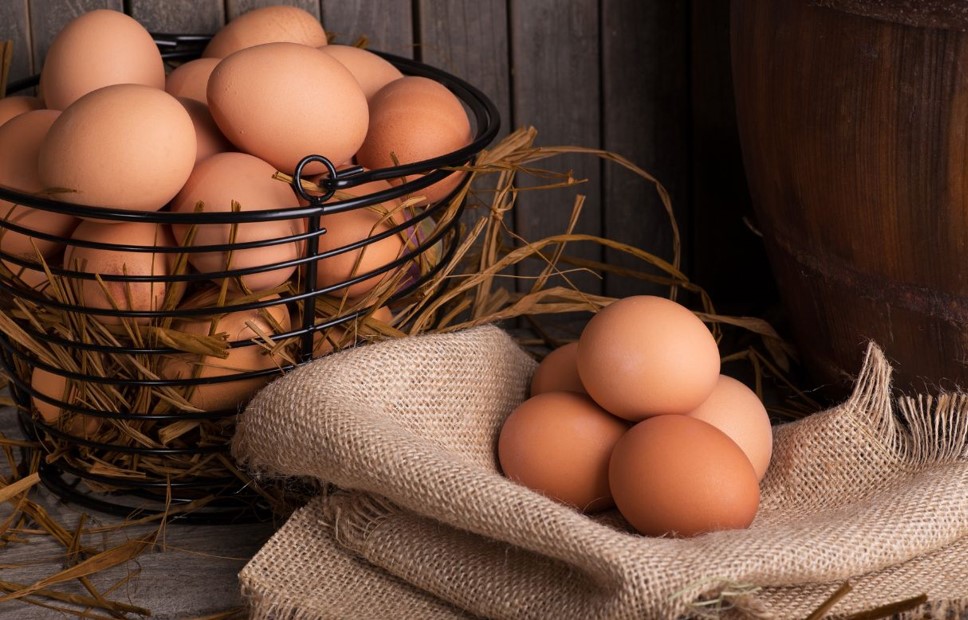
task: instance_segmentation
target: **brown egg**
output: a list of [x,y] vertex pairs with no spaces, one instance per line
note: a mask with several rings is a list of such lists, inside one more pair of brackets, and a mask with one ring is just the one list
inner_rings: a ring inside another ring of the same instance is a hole
[[367,99],[370,100],[378,90],[390,82],[403,77],[403,73],[391,63],[373,52],[358,47],[346,45],[332,44],[321,47],[320,49],[340,62],[352,73],[359,83]]
[[548,392],[529,398],[511,413],[502,425],[498,445],[499,461],[504,474],[509,478],[552,498],[586,512],[606,509],[613,505],[608,478],[609,460],[613,447],[628,428],[627,423],[605,412],[585,395],[572,392]]
[[768,468],[772,455],[773,441],[772,426],[767,411],[756,393],[740,381],[726,375],[720,375],[717,385],[709,397],[697,408],[687,415],[702,420],[718,428],[736,442],[748,457],[756,472],[758,480],[762,480]]
[[312,47],[327,45],[327,36],[319,20],[309,12],[297,7],[277,5],[259,8],[248,11],[232,19],[215,34],[203,52],[203,57],[224,58],[237,51],[262,44],[276,42],[290,42]]
[[[231,312],[212,317],[178,320],[173,323],[173,329],[199,336],[224,334],[229,342],[238,342],[287,332],[292,328],[288,310],[283,303],[262,309]],[[174,356],[162,366],[160,374],[166,379],[212,378],[229,376],[241,373],[277,368],[284,364],[283,359],[257,344],[231,347],[226,358],[186,354]],[[268,376],[199,385],[192,388],[185,388],[188,400],[193,406],[209,411],[238,408],[274,377]],[[208,292],[201,297],[186,302],[185,307],[208,306],[214,299]],[[280,299],[277,295],[263,300]]]
[[43,103],[38,97],[24,96],[9,96],[0,99],[0,126],[15,117],[30,111],[44,109]]
[[197,146],[195,164],[217,153],[234,151],[233,145],[225,138],[214,121],[206,104],[188,97],[179,97],[178,100],[189,114],[195,129]]
[[221,61],[217,58],[200,58],[183,63],[175,68],[166,76],[165,91],[177,98],[188,98],[196,100],[207,106],[207,86],[209,78],[216,65]]
[[577,341],[558,347],[545,356],[537,367],[532,377],[530,391],[531,397],[544,392],[562,391],[569,391],[585,393],[577,368],[577,353],[578,345]]
[[[66,426],[57,423],[65,413],[64,409],[59,406],[32,395],[31,401],[34,408],[44,422],[68,433],[83,438],[89,438],[100,428],[100,420],[93,416],[76,414]],[[78,403],[76,386],[63,375],[52,373],[38,367],[34,367],[31,376],[31,389],[46,397],[76,406]]]
[[[400,223],[405,215],[401,209],[399,200],[394,199],[385,203],[324,215],[320,220],[327,233],[319,237],[318,246],[320,254],[345,248],[386,231]],[[397,233],[378,240],[370,241],[358,249],[343,251],[318,261],[316,283],[319,288],[337,285],[357,276],[382,268],[400,257],[404,249],[404,239]],[[334,290],[331,294],[338,296],[345,293],[349,298],[358,298],[370,292],[396,270],[392,269],[346,287]],[[374,181],[340,192],[344,199],[349,196],[361,196],[391,188],[385,181]]]
[[197,143],[192,119],[177,99],[159,89],[132,83],[105,87],[84,96],[62,113],[52,126],[39,154],[39,172],[44,185],[53,188],[63,188],[70,191],[57,194],[58,199],[67,202],[134,211],[157,211],[172,199],[189,177],[195,162]]
[[759,506],[759,489],[756,474],[742,450],[724,433],[710,424],[681,414],[651,417],[635,425],[614,445],[609,466],[610,488],[619,511],[638,532],[651,536],[669,535],[687,537],[713,531],[746,528],[753,521]]
[[40,84],[47,108],[63,110],[87,93],[113,84],[139,84],[162,90],[165,84],[165,69],[160,53],[148,31],[134,19],[119,11],[100,9],[84,13],[67,24],[55,37],[47,53],[40,76]]
[[[231,212],[235,202],[242,213],[254,211],[290,208],[298,203],[289,185],[273,178],[275,170],[270,164],[245,153],[227,152],[216,154],[200,162],[172,203],[172,212],[194,212],[200,202],[202,212]],[[186,247],[238,243],[244,243],[284,238],[305,232],[305,221],[301,219],[285,219],[263,222],[225,224],[173,225],[172,229],[178,244]],[[225,252],[190,252],[187,261],[200,272],[210,274],[217,282],[219,273],[229,269],[257,268],[298,258],[304,245],[300,241]],[[294,266],[255,272],[241,276],[241,286],[250,291],[264,291],[283,284],[295,270]],[[232,285],[238,290],[240,284],[233,280]]]
[[[335,164],[349,161],[366,137],[368,118],[367,101],[357,81],[341,63],[318,49],[294,43],[270,43],[242,50],[224,59],[215,69],[210,78],[207,92],[210,111],[220,129],[239,149],[264,159],[281,171],[292,173],[300,160],[309,155],[322,155]],[[318,163],[305,167],[306,175],[325,172],[325,167]]]
[[[17,116],[0,127],[0,185],[28,194],[36,194],[43,190],[44,186],[39,177],[38,158],[41,146],[50,128],[61,113],[55,110],[35,110]],[[67,238],[80,221],[71,215],[54,213],[19,205],[0,199],[0,217],[5,222],[21,226],[36,232]],[[43,239],[0,227],[0,252],[36,261],[38,251],[46,260],[63,249],[63,243]],[[11,264],[10,268],[16,272],[20,268]]]
[[579,339],[577,362],[582,383],[589,395],[608,411],[623,418],[634,421],[661,414],[685,414],[699,406],[712,392],[718,380],[720,371],[720,357],[717,343],[706,325],[684,306],[663,297],[642,295],[620,299],[603,308],[587,323]]
[[389,325],[392,321],[393,317],[392,313],[388,307],[382,306],[369,314],[351,321],[345,322],[315,333],[314,337],[313,358],[319,358],[332,352],[355,346],[360,340],[358,334],[361,324],[365,321],[375,321]]
[[[471,129],[469,120],[459,99],[439,82],[423,77],[407,76],[388,83],[375,94],[370,102],[369,129],[364,142],[357,153],[357,161],[365,167],[373,169],[395,166],[395,162],[402,164],[419,162],[450,153],[471,143]],[[428,202],[437,202],[458,186],[464,173],[454,173],[429,187],[416,191],[415,195],[424,196]]]
[[[99,249],[68,245],[64,259],[65,268],[90,274],[164,277],[171,274],[175,253],[121,251],[114,249]],[[103,287],[97,280],[77,279],[77,285],[80,289],[80,303],[89,308],[140,311],[156,311],[162,309],[170,288],[168,283],[160,281],[139,282],[105,281]],[[104,223],[84,220],[74,232],[71,240],[149,247],[173,247],[174,241],[168,228],[162,225],[142,222]],[[123,322],[119,317],[97,315],[103,324],[116,324]],[[141,324],[151,322],[147,317],[129,319]],[[183,287],[173,287],[170,294],[176,298]]]

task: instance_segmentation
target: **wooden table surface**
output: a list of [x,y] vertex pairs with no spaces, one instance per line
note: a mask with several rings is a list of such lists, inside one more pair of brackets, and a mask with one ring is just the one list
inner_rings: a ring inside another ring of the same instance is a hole
[[[123,564],[92,576],[90,582],[110,600],[149,610],[153,619],[224,617],[223,613],[243,606],[236,575],[272,534],[278,524],[264,523],[241,525],[189,525],[172,523],[165,528],[155,548]],[[0,581],[29,585],[65,569],[67,557],[66,549],[51,536],[38,534],[6,547],[0,547]],[[71,530],[84,515],[88,529],[117,524],[122,520],[65,503],[39,484],[30,493],[29,497],[44,507],[58,523]],[[0,602],[0,619],[30,620],[74,616],[17,600]],[[83,542],[97,549],[106,549],[157,531],[157,524],[126,527],[119,531],[87,536]],[[9,438],[22,438],[13,408],[2,408],[0,412],[0,433]],[[58,591],[90,596],[80,582],[75,580],[54,587]],[[0,508],[0,523],[10,514],[11,506],[5,503]],[[100,610],[92,610],[95,618],[110,617]],[[107,590],[119,582],[121,586],[108,594]],[[143,617],[133,612],[128,618]],[[69,607],[61,603],[51,602],[63,608]],[[233,617],[245,617],[240,612]]]

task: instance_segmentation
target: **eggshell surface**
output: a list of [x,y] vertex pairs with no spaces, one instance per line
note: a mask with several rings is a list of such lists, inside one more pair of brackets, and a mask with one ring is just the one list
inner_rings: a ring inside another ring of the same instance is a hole
[[[260,309],[233,311],[210,318],[180,320],[173,323],[173,329],[190,334],[202,336],[223,334],[230,343],[262,338],[287,331],[292,327],[289,313],[284,303]],[[183,355],[173,356],[168,363],[163,364],[161,374],[167,379],[212,378],[232,376],[241,373],[277,368],[286,362],[258,344],[243,344],[229,349],[228,357]],[[187,392],[187,399],[193,406],[209,411],[237,408],[271,380],[271,375],[182,388]],[[278,299],[278,295],[262,299],[266,301]],[[195,300],[191,300],[185,304],[191,306]]]
[[44,104],[39,98],[28,96],[7,96],[0,99],[0,126],[15,117],[30,111],[42,109]]
[[627,424],[604,411],[585,395],[572,392],[548,392],[530,398],[517,407],[503,423],[498,442],[498,458],[505,476],[554,499],[586,512],[602,510],[613,506],[608,477],[609,459],[613,447],[627,429]]
[[225,138],[212,118],[207,105],[199,101],[185,97],[177,98],[190,115],[196,134],[196,164],[201,161],[217,153],[234,151],[233,145]]
[[[335,164],[349,162],[365,138],[369,119],[367,101],[357,81],[341,63],[318,49],[294,43],[270,43],[241,50],[224,59],[214,70],[209,80],[207,95],[211,114],[224,135],[242,151],[258,156],[284,172],[293,173],[300,160],[309,155],[322,155]],[[303,171],[308,175],[325,172],[325,167],[318,163],[307,166]]]
[[[387,231],[402,221],[405,215],[400,208],[400,200],[395,199],[382,203],[324,215],[320,221],[327,232],[319,237],[318,246],[320,254],[332,251],[338,253],[317,260],[317,287],[334,286],[353,278],[382,268],[397,259],[404,250],[404,239],[397,233],[378,239],[370,239]],[[350,298],[356,298],[369,293],[395,270],[391,269],[332,292],[336,296],[344,294]],[[340,200],[355,196],[362,196],[392,188],[386,181],[372,181],[342,192]],[[342,250],[365,240],[366,244],[356,249]]]
[[232,19],[213,36],[203,52],[203,57],[224,58],[237,51],[266,43],[281,42],[290,42],[312,47],[326,46],[328,38],[319,20],[309,12],[298,7],[278,5],[252,9]]
[[[78,245],[68,245],[64,259],[65,267],[89,274],[163,277],[170,275],[174,254],[149,251],[129,251],[83,247]],[[104,281],[103,286],[95,279],[78,279],[81,295],[80,301],[83,306],[105,310],[156,311],[162,309],[169,287],[165,281]],[[75,240],[110,244],[122,244],[147,248],[156,247],[172,247],[174,243],[168,227],[159,224],[139,222],[128,222],[113,224],[83,221],[74,232],[70,240]],[[122,318],[103,315],[96,315],[104,324],[121,324]],[[151,320],[146,316],[129,319],[143,325]]]
[[742,450],[724,433],[708,423],[682,415],[664,415],[650,418],[636,424],[617,441],[612,452],[609,467],[610,488],[619,511],[639,533],[651,536],[669,535],[688,537],[712,531],[747,528],[754,519],[759,506],[759,487],[755,471]]
[[[61,112],[54,110],[34,110],[21,115],[0,126],[0,185],[28,194],[37,194],[43,190],[44,186],[39,177],[38,158],[41,146],[50,128]],[[40,210],[0,199],[0,217],[6,222],[40,233],[67,238],[78,224],[80,220],[70,215]],[[0,227],[0,248],[4,253],[36,261],[38,251],[46,259],[63,249],[63,243],[44,239]],[[12,270],[17,268],[10,264]]]
[[588,321],[579,338],[578,369],[583,386],[592,398],[609,412],[635,422],[654,415],[688,413],[704,401],[715,388],[720,372],[720,357],[716,341],[704,323],[685,307],[671,300],[657,296],[641,295],[620,299],[602,309]]
[[[357,160],[361,165],[373,169],[389,167],[399,164],[415,163],[450,153],[471,143],[471,126],[460,100],[443,85],[431,79],[417,76],[407,76],[388,83],[373,96],[370,102],[369,129],[364,142],[357,153]],[[415,195],[424,196],[429,203],[441,200],[461,182],[464,173],[455,172],[431,186],[415,191]]]
[[166,92],[177,98],[188,98],[196,100],[207,105],[207,86],[209,78],[216,65],[221,61],[217,58],[199,58],[184,63],[173,69],[166,77],[165,88]]
[[197,151],[197,139],[191,117],[178,100],[160,89],[134,84],[120,84],[102,88],[85,95],[60,115],[51,128],[39,154],[39,174],[45,186],[70,190],[56,195],[57,199],[65,202],[134,211],[158,211],[172,199],[191,174]]
[[359,83],[367,99],[370,100],[380,88],[393,81],[402,77],[403,73],[387,60],[371,51],[354,46],[335,44],[330,44],[319,48],[325,53],[342,63],[353,75]]
[[161,55],[150,34],[138,21],[119,11],[97,9],[83,14],[74,19],[58,32],[48,50],[40,75],[40,85],[47,108],[63,110],[86,94],[103,87],[116,84],[139,84],[163,90],[165,83],[165,70]]
[[[65,403],[72,404],[76,402],[77,388],[69,384],[68,379],[63,375],[53,373],[39,367],[34,367],[31,376],[31,388],[45,397]],[[69,433],[85,438],[94,434],[100,425],[100,420],[94,416],[76,414],[64,430]],[[56,426],[65,412],[60,406],[32,395],[31,401],[35,409],[45,423]]]
[[541,360],[532,377],[530,392],[531,396],[546,392],[557,391],[569,391],[585,393],[577,368],[577,357],[578,345],[577,341],[560,346],[549,353]]
[[[295,270],[295,266],[267,268],[274,264],[298,258],[304,245],[298,241],[231,251],[198,251],[191,249],[200,246],[240,243],[267,241],[304,233],[305,221],[301,219],[279,219],[261,222],[198,224],[194,226],[186,224],[173,224],[172,230],[179,245],[191,248],[187,261],[200,272],[210,274],[213,279],[220,280],[219,274],[229,269],[260,269],[254,273],[238,276],[232,280],[233,287],[257,291],[267,290],[285,282]],[[226,152],[213,155],[199,163],[184,186],[172,202],[172,212],[194,213],[200,203],[200,212],[232,212],[234,201],[242,212],[291,208],[297,204],[296,196],[288,185],[273,178],[275,168],[256,157],[244,153]]]
[[720,375],[716,386],[708,398],[688,415],[713,425],[725,433],[742,448],[756,471],[758,480],[762,480],[768,468],[772,456],[773,440],[772,428],[768,413],[756,393],[743,383],[726,375]]

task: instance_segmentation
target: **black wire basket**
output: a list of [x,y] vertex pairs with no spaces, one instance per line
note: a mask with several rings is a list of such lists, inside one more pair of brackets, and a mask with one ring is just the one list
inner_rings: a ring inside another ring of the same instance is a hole
[[[66,500],[98,511],[125,516],[165,513],[187,522],[224,523],[267,518],[274,509],[271,498],[232,467],[228,450],[238,406],[213,411],[187,407],[178,398],[208,387],[244,382],[262,384],[320,355],[320,339],[333,330],[347,330],[376,311],[375,305],[348,304],[345,293],[349,286],[373,278],[396,279],[379,297],[381,307],[402,304],[415,295],[433,295],[433,276],[452,259],[460,241],[461,193],[467,176],[448,198],[410,211],[405,218],[358,242],[322,252],[318,246],[329,216],[411,196],[453,173],[453,168],[467,164],[496,137],[500,121],[495,106],[481,91],[457,77],[417,61],[378,52],[406,75],[429,77],[450,89],[467,107],[475,133],[465,148],[430,160],[375,170],[352,167],[341,171],[323,157],[308,153],[296,169],[291,186],[302,200],[287,209],[227,212],[132,212],[71,204],[0,188],[0,199],[41,211],[107,221],[202,227],[303,220],[305,232],[257,241],[211,245],[159,247],[118,241],[109,243],[59,238],[4,219],[0,231],[12,231],[39,241],[121,252],[170,254],[175,264],[187,265],[186,256],[194,252],[225,252],[295,243],[304,249],[297,258],[260,266],[205,272],[186,267],[165,275],[94,275],[67,265],[37,261],[0,251],[0,313],[10,322],[0,337],[0,356],[24,432],[46,448],[39,472],[44,485]],[[248,348],[274,360],[270,367],[204,375],[197,371],[173,378],[162,372],[165,364],[190,354],[183,341],[172,340],[169,329],[180,321],[209,320],[235,312],[283,313],[292,319],[272,322],[272,329],[226,344],[222,355]],[[209,288],[204,303],[138,310],[86,306],[78,302],[77,287],[93,281],[104,287],[116,281],[125,287],[148,283],[191,290]],[[328,286],[318,286],[316,272],[319,262],[341,253],[354,252],[394,234],[409,239],[396,259]],[[225,286],[213,292],[211,282],[295,267],[293,279],[272,295],[227,296]],[[175,63],[197,58],[209,36],[157,34],[154,38],[166,62]],[[338,193],[378,179],[397,182],[389,189],[346,199]],[[318,191],[307,191],[302,168],[312,162],[322,163],[329,172],[316,182]],[[60,396],[34,388],[34,373],[46,373],[63,387]],[[10,84],[10,92],[25,91],[39,83],[37,76]],[[39,414],[40,407],[59,411],[55,422]],[[46,282],[46,289],[34,288],[33,281]]]

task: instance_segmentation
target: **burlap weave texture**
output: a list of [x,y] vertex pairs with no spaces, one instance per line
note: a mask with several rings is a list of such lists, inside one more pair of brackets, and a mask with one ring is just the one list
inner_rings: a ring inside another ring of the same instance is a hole
[[957,613],[968,604],[968,402],[962,394],[891,401],[890,366],[875,345],[869,348],[853,394],[844,404],[776,428],[774,458],[762,488],[763,505],[749,530],[720,532],[689,539],[649,538],[632,533],[615,511],[589,518],[505,479],[499,472],[494,448],[503,418],[525,398],[534,363],[503,330],[490,326],[451,334],[431,334],[366,346],[322,358],[273,383],[253,400],[241,417],[233,448],[236,458],[259,476],[312,476],[331,488],[297,512],[241,573],[243,589],[255,617],[292,618],[669,618],[704,615],[804,618],[846,579],[854,589],[833,611],[847,614],[926,592],[936,612]]

